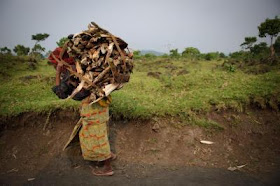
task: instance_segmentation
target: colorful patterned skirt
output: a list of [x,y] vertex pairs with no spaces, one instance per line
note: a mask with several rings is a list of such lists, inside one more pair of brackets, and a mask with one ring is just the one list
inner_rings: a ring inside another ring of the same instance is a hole
[[84,159],[92,161],[103,161],[111,157],[110,144],[109,145],[108,134],[107,125],[109,118],[109,109],[108,105],[106,106],[101,106],[97,103],[90,105],[87,103],[82,103],[81,112],[80,111],[81,117],[82,126],[79,132],[79,136],[82,153]]

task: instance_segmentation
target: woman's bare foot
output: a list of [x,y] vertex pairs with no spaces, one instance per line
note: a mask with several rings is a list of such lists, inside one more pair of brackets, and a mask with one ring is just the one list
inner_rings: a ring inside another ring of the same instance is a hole
[[92,169],[92,174],[96,176],[112,176],[114,174],[113,170],[102,170],[94,169],[93,171]]
[[92,174],[96,175],[97,176],[112,176],[114,173],[112,169],[111,162],[111,158],[108,159],[104,161],[104,165],[102,169],[96,169],[91,166],[90,166],[92,170]]

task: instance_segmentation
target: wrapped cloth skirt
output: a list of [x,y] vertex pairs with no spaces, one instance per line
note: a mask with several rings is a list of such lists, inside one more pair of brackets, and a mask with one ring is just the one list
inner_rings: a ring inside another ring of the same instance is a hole
[[96,161],[103,161],[111,157],[111,153],[110,146],[108,138],[108,132],[107,125],[109,118],[109,109],[108,105],[106,106],[102,106],[98,103],[90,105],[87,103],[82,103],[81,110],[80,115],[81,113],[81,122],[82,126],[79,132],[79,138],[83,157],[85,160]]

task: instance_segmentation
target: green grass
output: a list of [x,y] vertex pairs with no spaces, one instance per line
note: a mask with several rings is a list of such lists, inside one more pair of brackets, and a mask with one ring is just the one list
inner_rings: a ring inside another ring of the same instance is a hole
[[[2,67],[0,73],[0,77],[2,81],[0,89],[0,115],[5,116],[14,116],[24,112],[34,111],[35,112],[48,112],[55,109],[60,108],[77,108],[80,103],[72,100],[67,101],[58,99],[55,94],[51,91],[51,87],[54,85],[54,81],[55,71],[52,66],[48,65],[46,61],[39,62],[38,66],[36,70],[29,69],[28,64],[28,58],[23,58],[9,57],[2,56],[0,59],[1,61],[0,63]],[[26,79],[26,76],[34,76],[30,79]]]
[[[209,112],[211,108],[222,109],[231,108],[240,111],[245,107],[252,103],[258,104],[261,108],[269,106],[277,110],[280,99],[280,74],[279,69],[259,75],[247,74],[239,70],[232,72],[218,68],[224,61],[204,61],[192,62],[185,59],[179,59],[175,60],[157,57],[158,58],[148,60],[142,59],[135,60],[135,69],[130,81],[123,89],[112,93],[113,101],[110,110],[114,117],[122,117],[130,119],[136,118],[147,119],[157,116],[178,116],[183,119],[188,117],[193,114]],[[39,62],[37,69],[33,70],[29,69],[27,64],[28,60],[19,60],[14,57],[7,58],[2,56],[0,63],[2,66],[0,73],[2,84],[0,88],[0,115],[11,116],[17,115],[23,112],[33,111],[38,112],[47,112],[59,108],[78,109],[80,102],[71,100],[60,100],[52,93],[51,88],[54,83],[55,70],[52,66],[48,65],[46,61]],[[158,78],[147,76],[147,72],[157,72],[161,73]],[[32,75],[35,78],[28,80],[24,80],[24,77]],[[203,125],[208,122],[200,120],[196,125]]]
[[[178,116],[188,116],[188,112],[208,112],[213,106],[219,109],[231,108],[240,111],[246,106],[250,104],[255,98],[259,98],[264,102],[269,103],[270,98],[274,97],[279,104],[279,95],[280,75],[279,71],[275,71],[259,75],[246,74],[241,71],[229,72],[215,67],[223,62],[214,61],[210,62],[202,61],[195,63],[181,60],[173,61],[161,59],[150,61],[136,61],[136,71],[133,75],[130,83],[121,91],[114,93],[113,113],[120,114],[125,113],[126,116],[134,118],[141,117],[146,118],[154,115],[161,116],[165,115]],[[162,72],[159,78],[148,77],[146,72]],[[188,71],[188,74],[180,75],[175,75],[182,70]]]

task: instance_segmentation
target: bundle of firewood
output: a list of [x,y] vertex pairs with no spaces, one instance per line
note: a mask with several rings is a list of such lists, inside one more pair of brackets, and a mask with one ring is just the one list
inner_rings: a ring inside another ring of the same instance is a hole
[[128,44],[120,38],[116,37],[93,22],[88,25],[88,30],[83,31],[70,37],[70,41],[66,44],[64,48],[70,56],[74,57],[75,61],[75,70],[69,65],[63,61],[61,61],[73,75],[79,79],[79,84],[69,97],[69,98],[73,98],[77,93],[83,89],[90,91],[90,98],[92,102],[95,102],[110,94],[114,90],[120,88],[124,83],[128,82],[133,68],[132,55],[127,48]]

